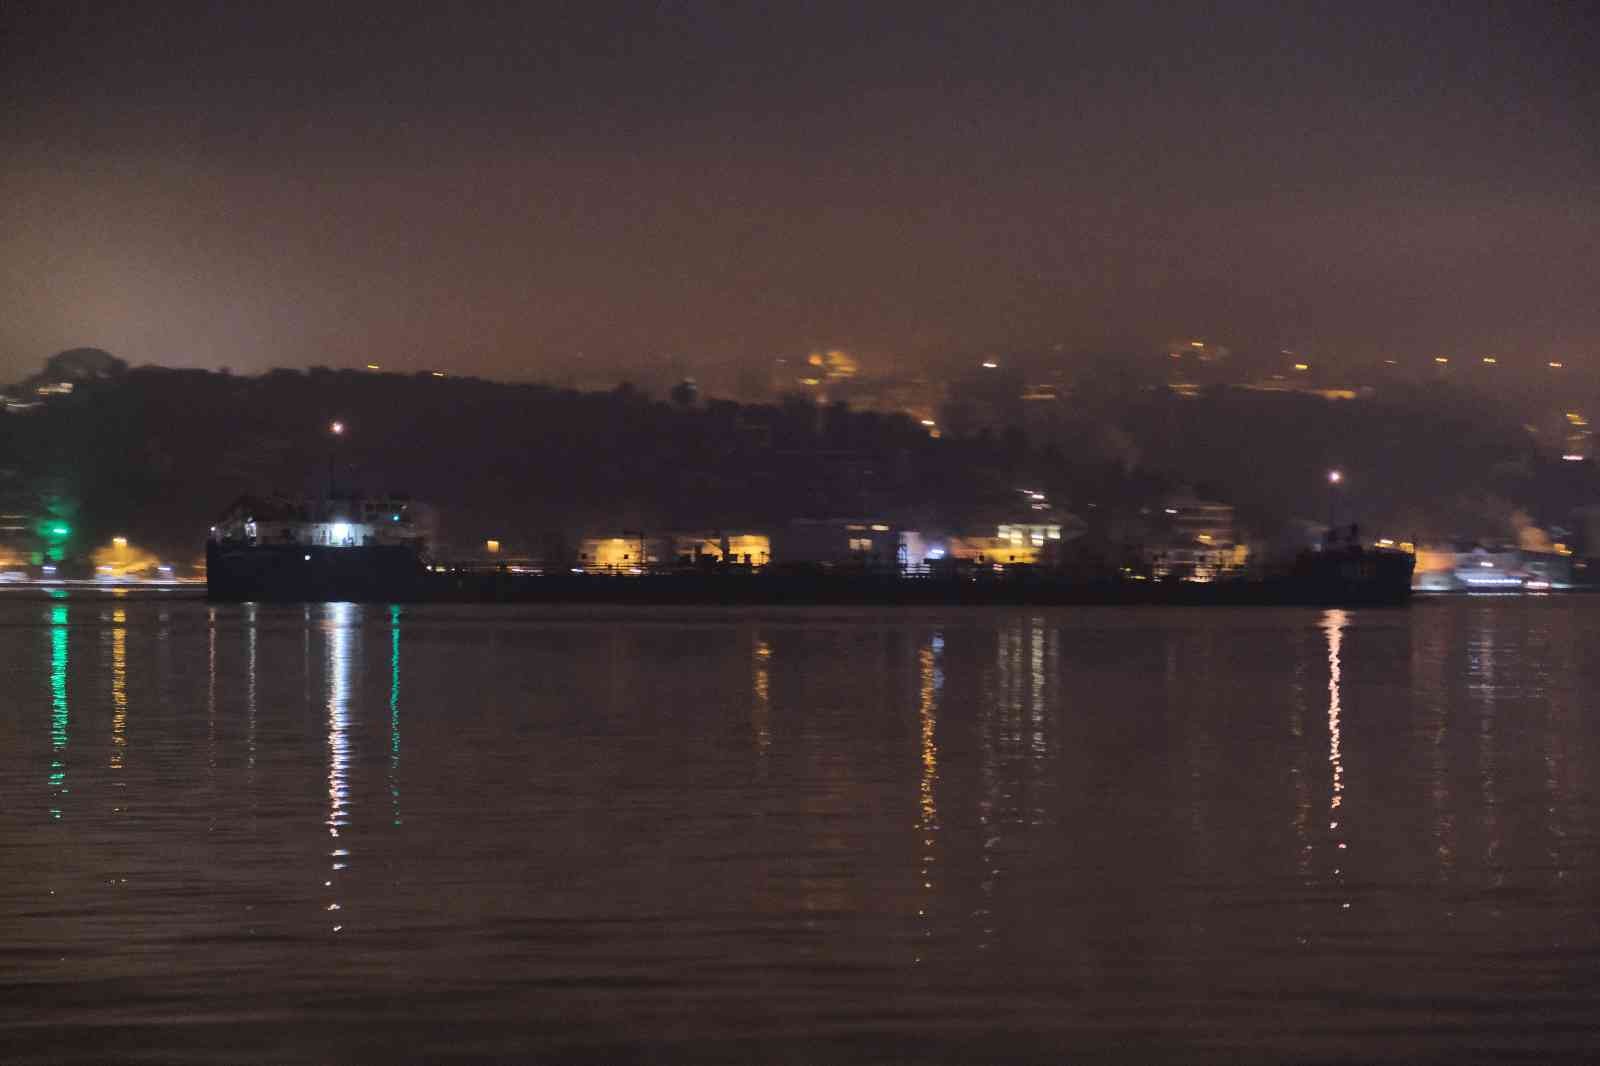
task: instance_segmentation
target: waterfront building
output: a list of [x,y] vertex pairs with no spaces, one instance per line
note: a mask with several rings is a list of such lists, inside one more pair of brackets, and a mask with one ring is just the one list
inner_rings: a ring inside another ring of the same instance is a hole
[[765,533],[754,531],[699,530],[658,532],[622,531],[585,536],[580,541],[578,567],[588,570],[626,571],[664,565],[735,565],[762,566],[772,561],[771,538]]
[[813,564],[831,566],[844,565],[871,569],[904,567],[907,563],[906,549],[900,532],[887,522],[853,518],[849,519],[797,519],[775,531],[772,544],[772,561],[781,564]]
[[1152,535],[1146,546],[1146,557],[1155,578],[1176,577],[1201,581],[1211,580],[1227,572],[1240,569],[1248,562],[1249,550],[1240,540],[1236,527],[1234,506],[1222,502],[1202,500],[1187,491],[1165,499],[1159,515],[1152,515]]

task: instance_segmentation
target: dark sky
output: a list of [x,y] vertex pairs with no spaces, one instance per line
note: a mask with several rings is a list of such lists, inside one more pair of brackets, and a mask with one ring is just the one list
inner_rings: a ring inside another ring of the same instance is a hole
[[827,344],[855,351],[872,371],[981,348],[1149,351],[1175,336],[1202,336],[1244,351],[1293,347],[1326,360],[1498,353],[1503,363],[1600,365],[1600,110],[1596,8],[1540,2],[1107,4],[604,5],[325,3],[138,4],[11,1],[3,6],[3,142],[0,146],[0,380],[17,378],[63,347],[96,344],[133,361],[255,370],[322,363],[542,378],[681,357],[693,368],[755,364]]

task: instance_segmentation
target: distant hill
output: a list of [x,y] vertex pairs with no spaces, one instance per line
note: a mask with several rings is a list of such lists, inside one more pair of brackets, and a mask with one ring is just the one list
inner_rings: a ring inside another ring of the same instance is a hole
[[[1219,388],[1189,398],[1136,385],[1083,391],[1025,436],[1017,429],[937,439],[910,417],[817,406],[799,397],[764,406],[701,399],[686,390],[667,404],[627,387],[597,393],[475,379],[322,369],[273,371],[257,376],[126,365],[93,348],[55,356],[36,379],[74,383],[28,411],[0,416],[8,498],[71,520],[80,551],[120,534],[175,557],[197,552],[211,520],[228,501],[242,494],[322,492],[328,488],[407,492],[438,508],[444,541],[466,545],[497,538],[511,551],[527,551],[586,530],[766,527],[797,517],[866,517],[947,530],[1016,517],[1020,488],[1034,489],[1092,523],[1150,508],[1179,486],[1237,504],[1246,529],[1257,536],[1337,516],[1396,536],[1517,536],[1518,523],[1560,527],[1575,508],[1600,502],[1593,463],[1559,463],[1534,448],[1525,430],[1487,400],[1440,386],[1352,402]],[[1325,472],[1336,465],[1347,475],[1335,496]],[[327,430],[336,418],[347,428],[340,437]]]

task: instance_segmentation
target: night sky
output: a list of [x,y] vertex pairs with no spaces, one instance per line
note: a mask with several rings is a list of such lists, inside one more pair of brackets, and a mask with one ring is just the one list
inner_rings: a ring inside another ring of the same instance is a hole
[[10,1],[2,10],[6,118],[0,121],[0,380],[15,380],[64,347],[99,345],[132,362],[254,370],[322,364],[556,380],[674,359],[708,373],[829,346],[850,349],[875,373],[977,350],[1152,353],[1174,336],[1201,336],[1243,351],[1293,348],[1327,361],[1497,354],[1509,372],[1559,358],[1591,371],[1600,361],[1600,106],[1596,8],[1576,3],[854,4],[831,6],[530,4],[262,3],[198,5]]

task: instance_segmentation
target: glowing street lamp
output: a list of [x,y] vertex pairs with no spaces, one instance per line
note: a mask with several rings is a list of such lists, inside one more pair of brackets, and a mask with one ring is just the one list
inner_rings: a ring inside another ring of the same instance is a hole
[[345,430],[345,424],[341,421],[335,420],[330,423],[329,428],[330,433],[336,436],[342,435]]
[[1337,485],[1343,481],[1343,473],[1339,470],[1329,470],[1327,477],[1330,484]]

